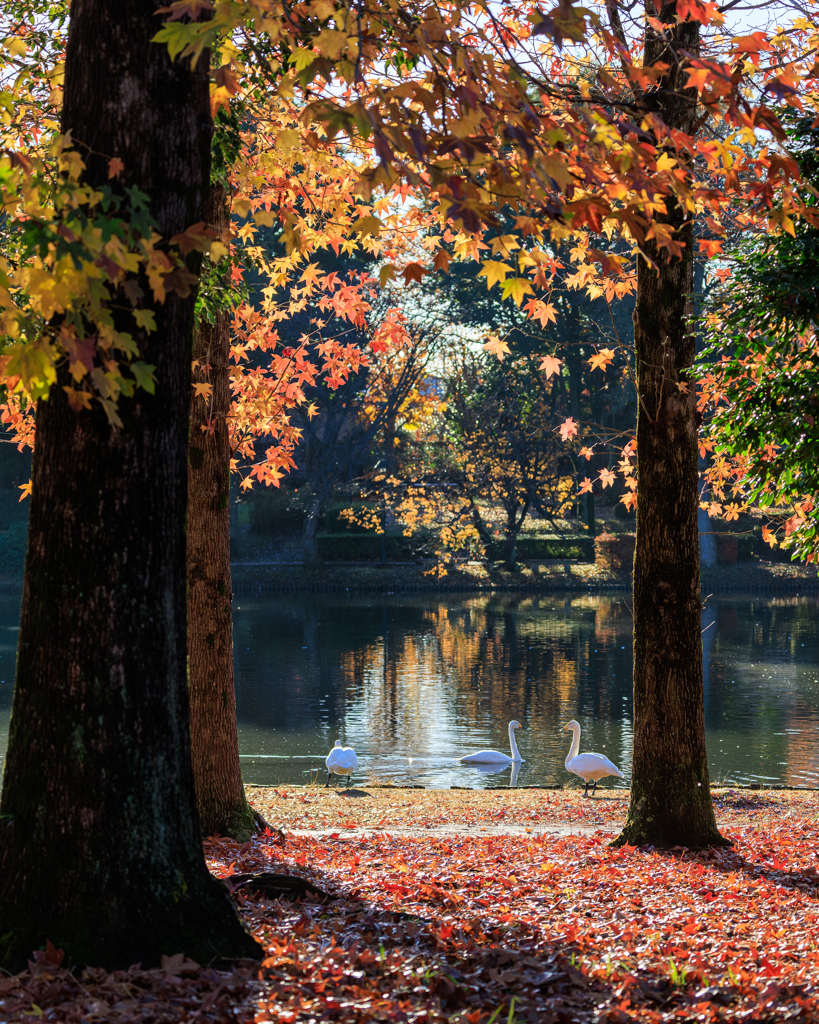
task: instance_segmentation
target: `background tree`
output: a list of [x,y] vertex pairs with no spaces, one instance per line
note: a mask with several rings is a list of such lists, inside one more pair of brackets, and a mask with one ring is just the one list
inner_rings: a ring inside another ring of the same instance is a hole
[[516,540],[530,512],[535,511],[544,519],[559,519],[574,499],[574,479],[557,428],[563,417],[556,414],[558,391],[554,376],[545,386],[537,366],[525,358],[507,358],[500,362],[494,358],[467,356],[458,363],[448,380],[445,417],[454,455],[454,477],[471,507],[473,521],[486,548],[492,545],[491,531],[478,503],[502,509],[505,517],[502,557],[508,568],[514,568]]
[[[740,245],[723,264],[728,271],[710,297],[704,319],[708,347],[699,363],[703,374],[701,408],[714,411],[705,429],[708,445],[716,454],[707,474],[712,492],[710,511],[729,516],[737,509],[737,499],[755,503],[773,517],[773,528],[765,526],[763,536],[772,546],[782,541],[794,555],[816,563],[819,544],[819,428],[819,354],[815,325],[819,316],[819,229],[815,221],[805,219],[773,237],[758,235]],[[799,119],[788,117],[790,145],[809,187],[819,184],[817,133],[810,118]],[[813,206],[815,199],[806,187],[805,202]]]
[[[191,400],[188,469],[187,562],[188,594],[188,657],[192,760],[200,827],[203,835],[222,834],[244,841],[255,831],[258,818],[245,797],[239,754],[234,681],[229,521],[230,466],[231,456],[229,418],[231,402],[230,384],[231,310],[220,303],[211,313],[212,323],[203,317],[194,333],[192,383],[196,394],[198,384],[204,392]],[[220,236],[230,227],[230,207],[228,186],[217,179],[211,184],[206,223]]]
[[[257,956],[261,950],[242,928],[224,888],[207,871],[201,849],[191,768],[186,669],[185,529],[189,357],[194,295],[182,271],[154,256],[154,300],[147,275],[108,269],[118,288],[112,305],[91,295],[84,308],[98,310],[99,335],[82,345],[83,318],[51,320],[72,355],[56,369],[57,387],[41,389],[15,692],[0,811],[0,961],[14,969],[48,938],[66,950],[71,961],[122,967],[182,950],[203,962],[217,956]],[[152,0],[127,0],[113,13],[97,0],[75,0],[72,8],[61,128],[81,147],[86,169],[69,153],[64,164],[99,192],[120,172],[123,180],[105,201],[126,218],[138,215],[140,192],[148,196],[158,232],[167,240],[203,218],[208,187],[210,132],[206,64],[172,63],[166,51],[149,41],[157,28]],[[122,383],[116,406],[97,359],[112,345],[127,346],[126,333],[155,370],[155,386],[139,387]],[[25,222],[24,230],[58,233],[60,207],[53,222],[46,211]],[[53,271],[69,297],[72,279],[55,246]],[[87,369],[100,398],[76,399]]]

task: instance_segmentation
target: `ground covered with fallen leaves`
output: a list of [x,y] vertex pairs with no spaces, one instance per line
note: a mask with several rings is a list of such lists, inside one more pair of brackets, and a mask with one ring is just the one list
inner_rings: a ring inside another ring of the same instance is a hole
[[569,832],[582,829],[607,828],[613,833],[617,831],[627,812],[628,792],[624,789],[599,789],[596,799],[584,800],[561,789],[471,789],[464,787],[451,790],[416,788],[405,786],[369,786],[341,790],[335,781],[330,789],[322,785],[299,787],[247,787],[249,801],[267,820],[291,832],[338,832],[345,834],[388,830],[398,834],[424,835],[437,832],[452,834]]
[[[242,844],[214,837],[205,844],[210,869],[228,883],[242,872],[275,872],[304,877],[328,894],[293,901],[255,895],[239,884],[233,894],[248,925],[269,952],[260,970],[196,968],[178,955],[154,971],[67,973],[52,950],[39,955],[30,972],[0,981],[0,1021],[152,1021],[407,1022],[482,1024],[655,1021],[819,1021],[819,793],[720,791],[714,795],[720,829],[734,841],[734,849],[698,852],[609,847],[609,842],[625,811],[624,794],[613,791],[586,802],[577,791],[450,792],[379,789],[369,799],[335,794],[312,801],[315,791],[253,791],[253,800],[285,833],[285,843],[273,835]],[[435,834],[460,819],[470,819],[458,834]]]

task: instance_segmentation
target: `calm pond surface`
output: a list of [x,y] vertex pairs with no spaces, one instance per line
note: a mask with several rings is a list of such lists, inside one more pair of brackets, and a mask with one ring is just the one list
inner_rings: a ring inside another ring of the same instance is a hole
[[[237,598],[234,602],[236,685],[243,772],[247,783],[280,784],[324,781],[323,759],[337,737],[357,749],[360,781],[370,778],[436,786],[509,786],[513,781],[510,769],[491,772],[458,764],[456,758],[484,747],[508,750],[507,724],[514,717],[525,726],[516,735],[523,759],[516,785],[551,784],[572,780],[563,767],[571,736],[561,728],[573,717],[583,725],[581,749],[604,752],[627,776],[608,784],[627,786],[632,762],[632,667],[630,595],[582,595],[574,594],[396,595],[296,594]],[[711,596],[702,615],[705,674],[705,711],[711,778],[724,783],[760,782],[819,787],[819,601],[815,596],[728,595]],[[19,597],[0,597],[0,756],[5,750],[15,654]]]

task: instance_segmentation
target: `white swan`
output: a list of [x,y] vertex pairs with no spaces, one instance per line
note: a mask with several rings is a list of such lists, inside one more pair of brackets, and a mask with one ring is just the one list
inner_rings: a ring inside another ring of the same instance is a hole
[[325,788],[329,786],[331,774],[347,775],[347,788],[349,788],[352,773],[358,768],[358,761],[354,749],[350,747],[343,747],[340,739],[337,739],[333,748],[328,755],[325,762],[327,769],[327,780]]
[[597,753],[578,753],[580,741],[581,727],[576,720],[572,720],[563,729],[573,731],[573,738],[568,756],[565,761],[566,770],[581,777],[585,783],[584,796],[588,795],[589,784],[594,781],[592,796],[596,791],[597,782],[602,778],[610,776],[624,777],[621,771],[604,755]]
[[515,741],[514,730],[522,726],[518,721],[514,720],[509,723],[509,737],[512,756],[493,750],[484,750],[460,758],[460,763],[471,764],[508,764],[522,760]]

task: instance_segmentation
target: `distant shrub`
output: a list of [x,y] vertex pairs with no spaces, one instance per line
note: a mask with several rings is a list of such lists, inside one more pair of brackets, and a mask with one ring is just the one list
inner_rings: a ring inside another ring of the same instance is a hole
[[[516,543],[515,556],[517,560],[555,560],[564,559],[569,560],[594,561],[594,540],[590,537],[565,537],[542,535],[535,536],[519,536]],[[497,541],[488,546],[487,557],[494,562],[503,558],[503,541]]]
[[305,514],[293,493],[284,489],[277,489],[264,487],[252,490],[245,499],[249,512],[250,531],[255,534],[274,537],[293,536],[299,534],[302,530]]
[[326,561],[345,561],[349,560],[378,561],[382,560],[382,539],[384,543],[383,549],[387,560],[402,560],[413,556],[412,540],[399,534],[390,534],[382,535],[370,531],[366,533],[355,533],[351,532],[317,535],[317,541],[321,558]]

